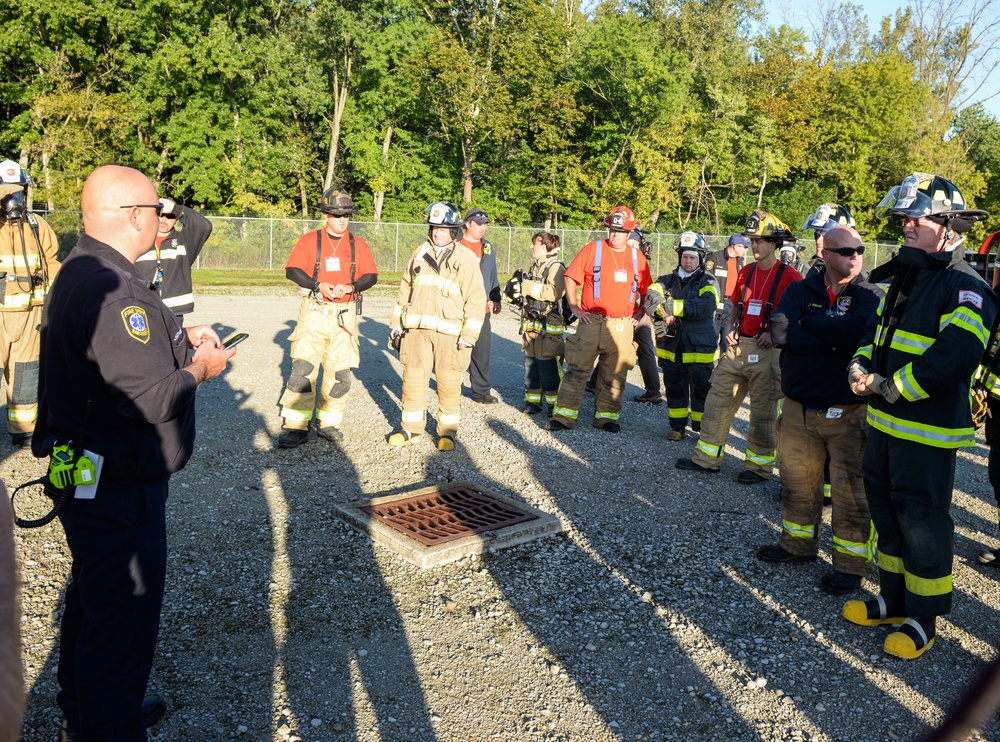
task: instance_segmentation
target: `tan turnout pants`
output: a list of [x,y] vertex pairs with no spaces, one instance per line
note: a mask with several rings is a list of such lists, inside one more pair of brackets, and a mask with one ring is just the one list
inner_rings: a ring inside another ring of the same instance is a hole
[[[354,302],[340,303],[320,303],[306,296],[301,303],[296,326],[290,337],[292,368],[280,403],[284,429],[308,430],[315,406],[319,427],[341,427],[352,377],[350,369],[358,367],[360,360],[357,319]],[[316,386],[320,368],[323,368],[323,388],[319,389],[318,400]]]
[[42,305],[36,305],[25,311],[0,311],[0,362],[6,384],[7,428],[10,435],[25,435],[33,432],[37,418],[37,398],[40,344],[39,328],[42,314]]
[[472,348],[458,349],[459,337],[424,329],[409,329],[403,336],[400,347],[400,360],[403,365],[402,394],[402,428],[413,434],[423,434],[426,422],[427,394],[432,369],[435,375],[439,407],[437,430],[437,435],[455,437],[458,431],[462,378],[471,361]]
[[636,365],[636,348],[633,338],[633,325],[630,318],[605,318],[596,316],[590,324],[578,323],[575,334],[566,335],[565,354],[567,369],[560,386],[552,418],[571,428],[576,424],[586,385],[593,369],[594,360],[598,359],[598,387],[595,392],[595,410],[593,426],[599,427],[619,419],[622,406],[622,398],[628,371]]
[[761,348],[754,338],[742,337],[738,345],[730,348],[720,361],[713,374],[702,420],[700,438],[695,448],[693,461],[703,468],[716,470],[720,468],[727,438],[734,419],[746,395],[750,395],[750,421],[744,468],[767,478],[772,477],[776,458],[776,421],[778,401],[781,397],[779,352],[777,348]]
[[858,404],[823,410],[809,410],[787,397],[783,403],[779,436],[783,510],[780,546],[796,556],[812,556],[817,553],[822,520],[825,459],[829,453],[832,503],[832,550],[834,571],[864,577],[871,575],[875,541],[864,485],[862,461],[867,439],[866,404]]

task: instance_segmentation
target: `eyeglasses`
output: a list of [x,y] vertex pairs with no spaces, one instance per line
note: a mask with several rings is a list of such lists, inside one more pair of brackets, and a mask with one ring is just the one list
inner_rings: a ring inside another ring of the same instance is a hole
[[162,204],[156,203],[158,204],[146,204],[126,205],[120,206],[120,209],[143,208],[147,208],[154,209],[158,217],[162,212],[163,208]]
[[865,248],[863,245],[858,247],[845,247],[833,249],[825,247],[824,252],[832,252],[844,257],[852,257],[856,254],[861,255],[865,252]]
[[177,218],[176,214],[170,213],[160,213],[157,215],[161,218],[171,220],[176,220]]

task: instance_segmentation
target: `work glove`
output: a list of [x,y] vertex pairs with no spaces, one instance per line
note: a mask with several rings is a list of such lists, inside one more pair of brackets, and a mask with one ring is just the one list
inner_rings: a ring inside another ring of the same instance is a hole
[[868,388],[860,392],[857,388],[858,383],[866,380],[869,375],[867,369],[859,363],[855,361],[848,368],[848,383],[852,392],[860,396],[867,396],[873,394],[874,390]]
[[388,347],[392,350],[399,351],[401,339],[403,334],[403,329],[399,326],[391,329],[388,338]]
[[970,402],[974,428],[979,429],[985,422],[986,417],[989,416],[988,399],[988,394],[984,389],[973,387],[970,394]]
[[868,375],[866,383],[868,388],[884,397],[890,403],[896,403],[901,397],[901,393],[890,377],[886,378],[876,373]]
[[671,297],[667,297],[664,302],[662,306],[662,310],[665,316],[674,316],[674,299]]
[[653,328],[655,337],[659,339],[664,339],[669,337],[669,329],[664,321],[658,317],[654,317],[653,320]]

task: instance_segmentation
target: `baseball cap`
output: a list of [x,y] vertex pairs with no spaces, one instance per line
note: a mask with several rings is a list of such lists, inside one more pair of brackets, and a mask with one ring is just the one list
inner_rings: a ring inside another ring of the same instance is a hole
[[465,223],[474,222],[477,224],[482,225],[489,224],[490,220],[488,214],[482,209],[475,208],[468,211],[465,217]]

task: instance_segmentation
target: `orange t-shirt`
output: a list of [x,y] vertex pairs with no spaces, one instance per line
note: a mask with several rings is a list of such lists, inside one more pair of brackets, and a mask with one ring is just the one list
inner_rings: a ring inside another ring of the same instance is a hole
[[[738,331],[743,336],[756,337],[761,330],[767,301],[771,294],[771,288],[781,266],[781,262],[776,262],[769,270],[762,270],[754,263],[747,265],[740,271],[735,287],[730,296],[733,305],[738,306],[743,296],[744,288],[747,284],[747,276],[750,276],[749,287],[746,294]],[[771,313],[777,305],[785,289],[790,283],[802,280],[801,273],[787,265],[781,274],[781,278],[774,296]],[[749,274],[753,268],[753,275]]]
[[648,263],[640,250],[636,249],[638,272],[638,288],[633,296],[632,289],[635,278],[631,246],[626,246],[623,252],[615,252],[604,239],[601,261],[600,298],[594,298],[594,276],[597,242],[589,243],[573,258],[564,275],[583,287],[580,307],[584,311],[615,318],[632,316],[652,281]]
[[[284,268],[298,268],[312,276],[316,262],[317,232],[321,239],[321,253],[317,281],[321,283],[342,284],[352,284],[350,242],[347,232],[338,239],[332,238],[326,229],[307,233],[296,243]],[[355,236],[355,279],[366,274],[377,274],[377,269],[369,247],[362,238]],[[354,300],[354,295],[346,295],[333,303],[344,303]]]

